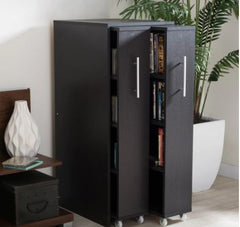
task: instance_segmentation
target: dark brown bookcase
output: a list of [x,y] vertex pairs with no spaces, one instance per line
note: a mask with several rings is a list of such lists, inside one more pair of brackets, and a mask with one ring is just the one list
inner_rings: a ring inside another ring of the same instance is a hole
[[[14,105],[15,100],[27,100],[29,109],[30,109],[30,89],[26,89],[22,90],[2,91],[0,93],[0,177],[5,175],[12,174],[18,174],[24,171],[19,170],[9,169],[3,168],[1,163],[9,158],[10,158],[7,153],[4,142],[4,132],[13,111]],[[64,223],[71,222],[73,221],[73,214],[70,212],[62,208],[59,208],[59,215],[55,217],[41,220],[25,224],[18,226],[19,227],[44,227],[63,226]],[[62,162],[52,158],[39,154],[38,153],[38,158],[43,161],[43,164],[33,169],[37,169],[62,165]],[[13,223],[0,217],[0,227],[15,227],[17,226]]]
[[[115,221],[115,226],[121,226],[123,220],[133,217],[139,217],[138,222],[144,221],[141,217],[145,214],[155,214],[161,217],[161,224],[165,226],[167,217],[184,214],[191,211],[192,177],[192,150],[193,116],[194,51],[194,27],[184,26],[176,26],[171,22],[133,21],[111,20],[96,20],[54,21],[55,78],[55,103],[56,149],[57,158],[64,161],[64,166],[57,170],[57,176],[60,180],[60,202],[62,206],[105,226],[110,226],[111,222]],[[164,38],[164,71],[160,73],[150,73],[150,33],[162,34]],[[165,82],[164,118],[160,121],[152,118],[152,81]],[[164,162],[163,166],[155,166],[159,128],[163,128],[163,152]],[[112,96],[117,97],[117,101],[112,101]],[[114,66],[112,60],[116,53],[115,62]]]

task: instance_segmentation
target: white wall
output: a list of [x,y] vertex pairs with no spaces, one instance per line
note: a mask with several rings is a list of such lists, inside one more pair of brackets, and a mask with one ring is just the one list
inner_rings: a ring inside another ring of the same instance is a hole
[[[239,70],[235,68],[234,70],[231,70],[229,74],[222,78],[212,86],[207,102],[206,107],[205,115],[222,119],[225,119],[226,123],[224,149],[221,169],[220,173],[224,175],[231,176],[233,177],[237,175],[236,173],[237,169],[236,166],[239,166]],[[213,48],[210,65],[210,68],[212,68],[216,62],[232,50],[235,50],[239,48],[238,41],[239,43],[239,31],[238,20],[233,16],[228,24],[224,25],[220,39],[213,44]],[[228,174],[229,171],[233,173]]]
[[40,153],[50,156],[53,155],[53,101],[53,56],[52,25],[52,21],[56,19],[72,19],[76,18],[80,19],[93,18],[107,18],[111,15],[113,16],[118,14],[116,7],[117,1],[99,0],[45,0],[1,0],[0,5],[0,90],[8,90],[26,88],[31,88],[31,96],[32,114],[36,121],[39,127],[42,141],[41,146]]
[[119,3],[119,0],[110,0],[109,11],[109,17],[112,18],[121,18],[119,14],[120,14],[121,11],[128,7],[131,3],[131,1],[129,0],[121,0]]

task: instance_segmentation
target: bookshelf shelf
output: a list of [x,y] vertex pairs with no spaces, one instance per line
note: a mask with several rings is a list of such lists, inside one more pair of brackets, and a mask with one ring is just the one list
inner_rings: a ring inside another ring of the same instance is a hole
[[[135,217],[147,214],[154,209],[163,219],[191,211],[192,159],[192,152],[194,63],[194,27],[176,26],[171,22],[104,20],[97,20],[83,21],[54,21],[55,74],[56,110],[61,110],[56,120],[56,145],[59,149],[56,157],[60,159],[64,158],[64,166],[57,173],[63,183],[60,189],[63,193],[61,199],[63,206],[104,226],[111,226],[111,221],[120,221],[128,218],[134,213]],[[173,67],[177,62],[182,62],[187,58],[186,71],[187,79],[185,77],[183,64]],[[63,184],[70,184],[74,186],[74,193],[67,189]],[[165,163],[163,167],[154,166],[156,160]],[[67,102],[63,102],[67,93],[71,99]],[[159,117],[164,118],[162,121],[152,120]],[[186,83],[185,93],[181,92]],[[74,151],[70,156],[68,150]],[[155,71],[164,73],[149,73]],[[117,166],[117,171],[112,168]],[[78,203],[73,202],[78,198]]]
[[111,125],[113,128],[117,128],[118,126],[118,124],[113,122],[112,121]]
[[118,170],[116,169],[111,168],[111,173],[114,174],[118,174]]
[[111,78],[113,80],[118,80],[118,76],[116,75],[112,75]]
[[160,166],[151,166],[150,168],[151,170],[163,173],[164,171],[164,167]]
[[151,125],[157,126],[160,127],[165,127],[165,122],[162,120],[156,120],[152,119],[151,121]]
[[161,80],[165,80],[165,75],[164,74],[154,73],[150,73],[150,78],[152,79]]

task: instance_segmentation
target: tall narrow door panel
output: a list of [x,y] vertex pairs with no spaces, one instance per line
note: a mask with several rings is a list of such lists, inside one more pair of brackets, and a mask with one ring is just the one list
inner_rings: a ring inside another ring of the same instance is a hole
[[119,187],[118,216],[123,217],[140,214],[144,214],[148,209],[148,162],[149,140],[149,36],[150,38],[149,27],[121,27],[117,29],[118,33],[118,85],[119,107],[118,137],[119,139],[119,177],[118,182]]
[[55,51],[55,104],[56,118],[55,122],[56,128],[56,155],[58,159],[63,160],[63,166],[57,169],[57,176],[59,180],[60,204],[70,210],[101,224],[107,226],[110,222],[110,118],[110,90],[108,56],[109,51],[108,42],[108,31],[107,26],[101,25],[95,25],[89,26],[83,23],[69,22],[57,22],[54,23]]
[[194,29],[191,27],[182,27],[184,28],[174,27],[167,29],[166,40],[167,45],[166,50],[166,99],[165,142],[165,164],[164,187],[164,204],[163,215],[166,217],[184,213],[191,211],[192,179],[192,152],[193,130],[193,111],[194,65]]

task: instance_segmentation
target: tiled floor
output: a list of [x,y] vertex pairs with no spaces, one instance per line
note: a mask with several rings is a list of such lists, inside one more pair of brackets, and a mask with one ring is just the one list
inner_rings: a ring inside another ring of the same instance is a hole
[[[238,219],[238,181],[227,178],[220,176],[218,176],[213,186],[210,190],[203,192],[193,194],[193,211],[188,214],[188,219],[184,222],[180,220],[178,216],[168,219],[168,226],[175,227],[238,227],[239,220]],[[135,220],[129,220],[123,223],[123,227],[141,226],[142,227],[154,227],[161,226],[158,224],[159,218],[151,216],[146,216],[144,224],[141,225],[137,224]],[[72,227],[97,227],[101,225],[99,225],[84,218],[77,215],[74,216],[75,220]]]

